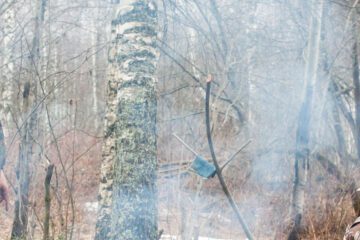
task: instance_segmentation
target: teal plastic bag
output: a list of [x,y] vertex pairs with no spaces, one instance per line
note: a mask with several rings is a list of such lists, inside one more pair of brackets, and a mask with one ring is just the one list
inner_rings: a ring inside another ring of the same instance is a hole
[[196,156],[190,167],[196,174],[205,178],[210,178],[214,177],[216,173],[216,169],[214,165],[210,163],[206,160],[204,159],[200,156]]

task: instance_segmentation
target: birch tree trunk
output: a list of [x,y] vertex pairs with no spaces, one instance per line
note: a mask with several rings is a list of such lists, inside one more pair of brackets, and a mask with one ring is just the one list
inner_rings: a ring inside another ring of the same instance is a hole
[[94,48],[94,52],[92,56],[92,68],[91,72],[92,86],[92,95],[93,103],[92,103],[94,118],[94,124],[96,129],[98,129],[99,124],[98,123],[98,99],[97,95],[98,83],[97,84],[98,76],[97,69],[99,55],[98,50],[100,39],[100,32],[101,32],[98,26],[97,19],[95,18],[92,22],[92,28],[94,32],[91,36],[92,47]]
[[[14,6],[9,6],[2,16],[4,24],[3,29],[4,36],[2,45],[4,53],[3,55],[2,62],[0,87],[1,92],[0,93],[0,119],[1,123],[7,127],[10,120],[10,108],[12,100],[13,90],[13,83],[12,85],[14,74],[13,49],[15,38],[15,28],[16,24],[15,19],[15,11]],[[11,1],[5,1],[4,4],[11,5]]]
[[95,240],[107,239],[140,240],[146,239],[151,240],[157,239],[157,229],[156,168],[157,163],[156,132],[156,86],[155,73],[158,54],[156,44],[157,13],[156,6],[149,0],[127,0],[122,2],[112,22],[112,42],[109,53],[107,109],[105,123],[105,134],[99,196],[100,206],[97,223]]
[[293,195],[292,200],[292,216],[293,226],[288,237],[289,240],[295,240],[299,239],[299,232],[301,224],[301,220],[303,215],[305,202],[305,189],[307,182],[309,167],[309,145],[310,129],[311,113],[313,102],[314,87],[317,79],[317,74],[319,62],[319,57],[320,47],[323,6],[324,4],[323,0],[312,0],[311,13],[312,11],[311,18],[307,54],[304,76],[306,87],[298,119],[298,125],[296,135],[294,179]]
[[[15,14],[14,7],[10,6],[4,13],[2,17],[3,17],[4,26],[3,27],[4,36],[3,43],[3,48],[4,52],[2,62],[2,69],[0,77],[1,80],[0,85],[0,94],[1,98],[0,103],[0,171],[2,171],[4,167],[6,160],[6,152],[4,134],[4,128],[9,127],[10,119],[10,109],[12,100],[13,90],[12,83],[14,74],[13,51],[14,38],[15,26]],[[10,4],[9,1],[4,4]]]

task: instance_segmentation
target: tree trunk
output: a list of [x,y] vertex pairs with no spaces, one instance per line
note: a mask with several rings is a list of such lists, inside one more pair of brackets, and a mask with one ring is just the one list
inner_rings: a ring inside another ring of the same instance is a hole
[[[38,75],[40,72],[38,68],[40,43],[41,29],[42,22],[43,24],[46,0],[38,0],[36,5],[37,9],[34,33],[28,65],[32,70],[29,76],[29,80],[24,84],[23,95],[23,113],[25,117],[25,123],[21,130],[21,140],[19,148],[19,157],[17,166],[16,175],[18,181],[17,198],[15,202],[14,219],[12,231],[11,235],[11,239],[25,239],[27,235],[28,215],[29,197],[30,175],[30,165],[33,155],[33,147],[34,143],[33,139],[34,129],[36,125],[37,117],[36,111],[32,113],[32,108],[36,102],[37,92],[37,87]],[[27,114],[31,114],[29,118]]]
[[309,45],[307,51],[307,55],[304,78],[306,84],[305,93],[299,115],[298,120],[298,125],[296,135],[296,144],[294,176],[294,182],[292,204],[292,216],[293,226],[288,237],[289,240],[295,240],[299,239],[299,233],[305,202],[305,189],[307,181],[309,166],[309,148],[310,126],[312,103],[315,82],[317,78],[317,74],[319,59],[322,14],[323,8],[323,0],[320,1],[314,0],[312,6],[313,13],[311,19],[309,35]]
[[[4,131],[5,127],[9,128],[8,127],[11,120],[10,115],[11,117],[10,110],[12,101],[13,91],[13,85],[12,85],[14,73],[13,50],[12,46],[14,41],[15,33],[15,13],[14,6],[9,6],[2,16],[4,24],[3,29],[4,36],[3,41],[3,47],[4,53],[1,64],[2,64],[0,78],[1,79],[0,84],[0,170],[3,170],[6,160],[6,153]],[[9,1],[5,1],[5,4],[9,5],[12,3]]]
[[98,84],[97,82],[98,78],[97,67],[98,69],[99,55],[98,50],[100,39],[100,30],[98,26],[97,25],[97,21],[96,17],[92,23],[92,28],[94,32],[91,36],[92,46],[94,48],[94,52],[92,56],[92,67],[91,71],[92,87],[92,98],[93,100],[92,105],[94,117],[94,125],[97,130],[99,125],[98,122],[98,118],[99,120],[98,113],[98,99],[97,94]]
[[[355,110],[355,130],[354,135],[357,152],[357,156],[358,160],[357,163],[360,163],[360,138],[359,140],[360,134],[360,82],[359,73],[358,50],[358,38],[357,33],[358,35],[357,12],[354,10],[353,17],[352,31],[353,35],[352,58],[352,73],[354,90]],[[357,217],[360,217],[360,191],[357,185],[356,179],[354,179],[350,187],[351,197],[353,208]]]
[[[28,216],[29,193],[30,175],[29,169],[33,151],[33,142],[32,138],[33,130],[36,118],[35,114],[33,114],[23,127],[20,146],[19,147],[19,155],[16,172],[16,176],[18,183],[18,188],[16,189],[17,197],[15,202],[14,219],[12,231],[11,235],[11,239],[17,240],[22,239],[26,239],[27,234]],[[29,112],[30,98],[30,82],[27,82],[24,87],[23,94],[23,99],[24,113]]]
[[44,227],[43,240],[50,240],[50,231],[49,233],[50,225],[50,221],[51,201],[51,195],[50,190],[51,184],[51,180],[53,173],[54,165],[52,164],[48,166],[44,183],[45,189],[45,210]]
[[357,25],[357,17],[356,11],[352,14],[354,14],[353,23],[353,43],[352,53],[353,75],[352,73],[354,90],[355,108],[355,122],[356,126],[355,141],[357,152],[358,161],[360,162],[360,138],[359,140],[360,134],[360,86],[359,71],[358,52]]
[[140,240],[144,239],[153,240],[157,239],[157,228],[156,169],[157,165],[156,130],[156,106],[155,73],[158,54],[156,44],[157,12],[155,5],[149,0],[129,0],[122,1],[115,18],[112,22],[112,42],[109,54],[109,75],[106,118],[105,123],[105,136],[103,148],[103,158],[101,170],[100,193],[99,192],[100,206],[95,239],[99,240],[106,239]]
[[[16,24],[15,19],[15,11],[14,6],[9,6],[2,16],[4,24],[3,29],[4,38],[3,39],[3,45],[2,45],[4,53],[1,60],[2,60],[0,88],[0,120],[3,124],[7,126],[10,121],[10,108],[12,100],[13,90],[14,65],[13,52],[13,47],[15,39],[15,28]],[[12,1],[5,1],[5,4],[10,5]]]

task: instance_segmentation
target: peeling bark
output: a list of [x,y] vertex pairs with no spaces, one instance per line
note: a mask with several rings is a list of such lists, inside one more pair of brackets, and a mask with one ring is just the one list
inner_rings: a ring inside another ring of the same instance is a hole
[[146,239],[153,240],[158,238],[157,228],[156,169],[157,162],[156,133],[156,88],[155,72],[158,54],[156,44],[157,11],[155,6],[151,1],[143,0],[128,0],[122,2],[112,23],[112,42],[109,52],[109,58],[107,102],[107,109],[105,123],[105,137],[103,147],[103,154],[99,195],[100,207],[97,222],[95,240],[109,239],[139,240]]

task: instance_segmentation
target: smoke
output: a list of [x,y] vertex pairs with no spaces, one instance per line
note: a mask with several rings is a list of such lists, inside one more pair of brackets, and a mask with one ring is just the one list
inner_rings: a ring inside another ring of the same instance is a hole
[[[309,3],[274,1],[232,1],[224,3],[218,3],[225,31],[223,35],[217,27],[218,23],[208,3],[203,5],[204,13],[194,4],[181,2],[168,8],[165,16],[161,15],[167,27],[167,54],[163,54],[159,68],[159,88],[161,93],[179,89],[172,94],[159,99],[159,114],[162,119],[173,120],[159,123],[159,148],[160,160],[164,162],[190,162],[194,156],[171,138],[171,131],[179,134],[204,157],[208,156],[203,115],[203,100],[200,94],[195,94],[191,89],[200,87],[206,73],[212,73],[219,85],[215,86],[214,93],[232,100],[234,105],[239,105],[242,112],[246,117],[246,122],[241,122],[236,112],[227,103],[213,95],[212,116],[214,140],[218,157],[223,161],[244,141],[252,139],[251,145],[232,162],[224,174],[242,212],[258,239],[274,238],[289,218],[293,177],[293,170],[296,142],[296,134],[301,105],[304,99],[306,82],[305,75],[306,57],[309,44],[308,39],[311,13]],[[184,224],[190,222],[200,222],[200,232],[210,235],[229,236],[234,239],[241,239],[243,235],[222,193],[216,180],[205,180],[200,191],[196,191],[197,182],[195,175],[191,174],[186,178],[176,178],[159,182],[160,202],[160,224],[169,235],[185,236],[184,227],[193,234],[195,227]],[[333,115],[334,97],[329,91],[329,86],[332,76],[335,72],[342,74],[344,78],[349,78],[349,71],[342,70],[338,64],[349,64],[348,52],[340,50],[344,43],[342,31],[335,23],[344,21],[344,10],[337,5],[329,4],[323,18],[324,25],[322,34],[318,75],[314,89],[313,102],[311,110],[309,150],[311,154],[321,151],[327,151],[336,164],[337,158],[333,153],[337,146]],[[312,188],[318,188],[314,179],[327,173],[318,164],[316,159],[311,159],[310,165],[312,169],[310,184]],[[226,41],[229,50],[226,58],[222,59],[221,41]],[[321,196],[312,190],[308,200],[316,200]],[[194,207],[194,199],[198,199],[201,206]],[[202,206],[210,206],[202,213]],[[193,81],[193,75],[201,82]],[[184,72],[184,68],[189,70],[190,74]],[[330,185],[326,191],[333,191]],[[194,111],[199,114],[189,116]],[[267,230],[262,232],[264,224]],[[181,87],[184,83],[189,87]]]

